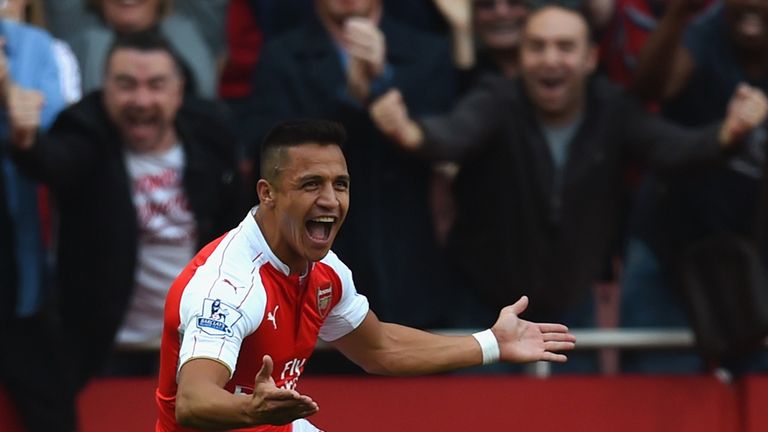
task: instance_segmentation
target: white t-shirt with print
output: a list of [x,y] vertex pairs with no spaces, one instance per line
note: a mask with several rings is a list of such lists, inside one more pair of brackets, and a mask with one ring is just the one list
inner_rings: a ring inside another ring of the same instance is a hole
[[138,153],[126,152],[125,159],[131,181],[133,201],[138,219],[139,234],[137,264],[134,291],[130,306],[116,339],[117,347],[159,346],[162,331],[165,297],[172,282],[194,255],[197,243],[195,220],[182,186],[184,155],[183,147],[179,143],[164,153]]

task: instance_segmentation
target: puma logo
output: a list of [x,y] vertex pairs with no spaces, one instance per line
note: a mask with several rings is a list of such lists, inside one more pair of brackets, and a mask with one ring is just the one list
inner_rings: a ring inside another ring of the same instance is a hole
[[242,286],[239,286],[241,287],[236,286],[229,280],[225,278],[224,280],[223,278],[223,282],[229,285],[234,289],[236,295],[238,289],[242,289],[246,287]]
[[277,311],[280,305],[276,305],[273,311],[267,313],[267,320],[272,322],[273,326],[275,330],[277,329],[276,316]]

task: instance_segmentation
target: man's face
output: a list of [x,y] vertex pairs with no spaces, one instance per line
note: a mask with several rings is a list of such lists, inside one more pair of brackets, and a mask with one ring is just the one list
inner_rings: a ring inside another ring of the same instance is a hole
[[521,72],[528,93],[537,109],[546,117],[561,118],[569,118],[581,109],[585,92],[586,80],[596,67],[597,55],[589,40],[587,24],[579,14],[562,8],[554,7],[544,7],[530,15],[524,29],[521,50]]
[[147,29],[156,23],[159,19],[159,10],[160,0],[101,0],[101,13],[108,25],[121,33],[135,32]]
[[290,267],[301,266],[307,262],[316,262],[326,256],[346,216],[349,205],[349,188],[350,180],[344,155],[338,146],[311,143],[287,148],[282,168],[273,190],[273,200],[280,238],[274,248],[277,255]]
[[182,101],[183,81],[170,54],[162,50],[148,51],[141,51],[133,49],[119,49],[114,52],[109,60],[105,78],[103,98],[109,117],[117,126],[127,146],[137,151],[151,151],[176,138],[173,123]]
[[760,55],[765,55],[764,49],[768,43],[768,0],[726,0],[726,16],[732,39],[741,49],[750,50],[760,49]]
[[481,42],[492,51],[501,51],[514,50],[519,47],[521,33],[528,13],[523,0],[473,0],[474,24],[476,33]]
[[375,8],[380,5],[381,0],[316,0],[316,8],[320,14],[329,18],[333,21],[339,23],[344,22],[347,18],[354,17],[370,17]]

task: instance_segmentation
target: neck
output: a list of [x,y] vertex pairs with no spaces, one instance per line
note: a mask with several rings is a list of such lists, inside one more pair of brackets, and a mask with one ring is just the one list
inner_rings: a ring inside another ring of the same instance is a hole
[[492,51],[491,54],[493,61],[505,77],[509,78],[513,78],[517,77],[519,73],[518,50],[516,49],[506,50]]
[[260,206],[259,205],[256,212],[253,216],[269,247],[276,257],[289,268],[289,274],[294,275],[301,275],[305,273],[309,267],[309,263],[306,259],[298,258],[290,259],[289,254],[286,252],[287,246],[281,238],[276,222],[272,213]]
[[125,140],[129,149],[130,150],[136,153],[162,153],[167,151],[174,147],[178,141],[177,135],[173,127],[170,127],[170,130],[163,135],[158,141],[145,144],[134,143],[129,140]]
[[567,126],[578,120],[583,111],[583,107],[580,106],[578,109],[574,109],[559,113],[546,112],[542,110],[537,110],[537,116],[539,120],[544,127],[550,127],[555,128]]

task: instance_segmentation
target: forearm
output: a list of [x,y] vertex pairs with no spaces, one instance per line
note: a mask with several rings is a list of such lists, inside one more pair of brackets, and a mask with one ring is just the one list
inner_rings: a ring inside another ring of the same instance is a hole
[[[688,54],[682,44],[682,37],[687,19],[686,15],[681,12],[671,11],[665,14],[657,28],[648,39],[639,56],[632,85],[632,91],[639,97],[648,101],[659,101],[672,95],[680,86],[680,81],[684,81],[684,64],[688,58]],[[658,83],[665,83],[663,86]]]
[[351,352],[343,347],[339,348],[352,360],[370,373],[385,375],[419,375],[436,373],[478,365],[482,364],[482,354],[479,344],[472,335],[462,336],[453,336],[439,335],[412,328],[390,323],[381,323],[381,330],[376,339],[370,341],[370,349],[359,352]]
[[235,395],[230,393],[222,388],[212,384],[207,385],[202,384],[191,390],[179,391],[176,402],[176,417],[179,424],[186,427],[205,429],[230,429],[258,425],[258,421],[249,415],[248,406],[251,397],[247,395]]
[[461,70],[471,69],[475,64],[475,50],[474,41],[471,28],[452,29],[452,51],[454,65]]

